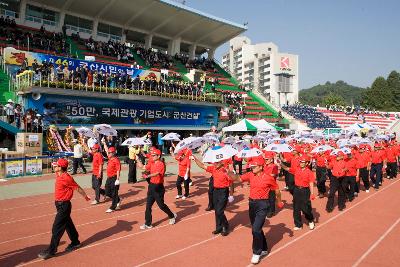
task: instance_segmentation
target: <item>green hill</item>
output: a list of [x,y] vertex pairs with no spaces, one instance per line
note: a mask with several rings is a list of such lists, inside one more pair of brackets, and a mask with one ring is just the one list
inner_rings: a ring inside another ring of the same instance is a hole
[[322,85],[317,85],[307,89],[303,89],[299,91],[299,102],[303,104],[314,106],[318,105],[324,106],[328,100],[329,103],[329,98],[335,97],[341,98],[345,105],[357,105],[361,104],[362,100],[362,93],[366,91],[366,89],[354,86],[348,84],[343,81],[338,81],[335,83],[330,83],[329,81]]

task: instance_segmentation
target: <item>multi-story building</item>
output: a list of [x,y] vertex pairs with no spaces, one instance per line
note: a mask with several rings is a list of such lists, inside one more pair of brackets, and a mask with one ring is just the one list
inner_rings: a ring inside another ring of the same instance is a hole
[[286,104],[292,104],[298,101],[298,55],[278,52],[278,46],[271,42],[252,45],[250,39],[244,36],[240,36],[230,40],[229,51],[223,55],[222,62],[223,67],[228,70],[239,80],[246,89],[252,90],[256,90],[274,105],[279,106]]

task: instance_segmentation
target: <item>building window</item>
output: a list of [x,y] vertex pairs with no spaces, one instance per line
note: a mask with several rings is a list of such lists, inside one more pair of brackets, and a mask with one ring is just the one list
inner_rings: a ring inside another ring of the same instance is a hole
[[27,4],[26,11],[26,20],[28,21],[32,21],[36,23],[39,23],[47,25],[55,26],[59,21],[59,15],[57,12],[40,7],[35,6],[33,5]]
[[76,32],[83,32],[91,34],[92,33],[93,23],[92,21],[67,14],[65,16],[64,24],[69,26],[66,27]]

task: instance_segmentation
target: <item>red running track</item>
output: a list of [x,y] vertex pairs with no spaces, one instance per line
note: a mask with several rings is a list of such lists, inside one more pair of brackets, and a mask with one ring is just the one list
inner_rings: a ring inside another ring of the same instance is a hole
[[[249,225],[247,201],[248,190],[246,186],[237,186],[235,202],[229,205],[226,212],[232,231],[228,237],[212,236],[215,225],[214,212],[206,212],[208,180],[201,174],[194,177],[195,184],[191,189],[191,197],[186,200],[175,200],[176,191],[173,179],[167,182],[166,202],[172,210],[178,213],[177,224],[169,226],[167,216],[154,205],[153,210],[154,229],[144,231],[139,229],[144,220],[145,199],[146,195],[145,183],[131,185],[125,184],[121,186],[120,192],[124,200],[122,210],[109,214],[104,213],[110,203],[105,203],[95,206],[89,206],[78,194],[73,200],[72,216],[79,233],[83,245],[80,249],[68,254],[62,252],[69,242],[67,235],[63,235],[57,256],[45,261],[38,259],[37,254],[49,244],[50,232],[55,212],[51,194],[41,195],[0,201],[0,266],[112,266],[248,266],[251,258],[251,229]],[[316,228],[311,232],[305,224],[302,230],[296,232],[292,231],[293,225],[290,194],[284,192],[285,207],[274,217],[266,221],[264,228],[270,250],[269,256],[262,259],[259,266],[396,266],[400,260],[398,249],[400,238],[400,199],[398,195],[400,188],[400,178],[395,180],[385,180],[384,185],[379,191],[363,192],[340,213],[337,209],[328,215],[325,211],[326,198],[313,201],[314,214],[317,221]]]

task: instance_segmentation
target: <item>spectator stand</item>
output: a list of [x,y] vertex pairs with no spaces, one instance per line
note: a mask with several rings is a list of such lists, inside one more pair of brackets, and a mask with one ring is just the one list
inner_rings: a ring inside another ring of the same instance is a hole
[[307,105],[297,104],[287,106],[287,104],[281,108],[295,118],[304,122],[306,122],[308,127],[312,129],[320,129],[333,128],[337,128],[336,122],[317,110],[316,108]]

